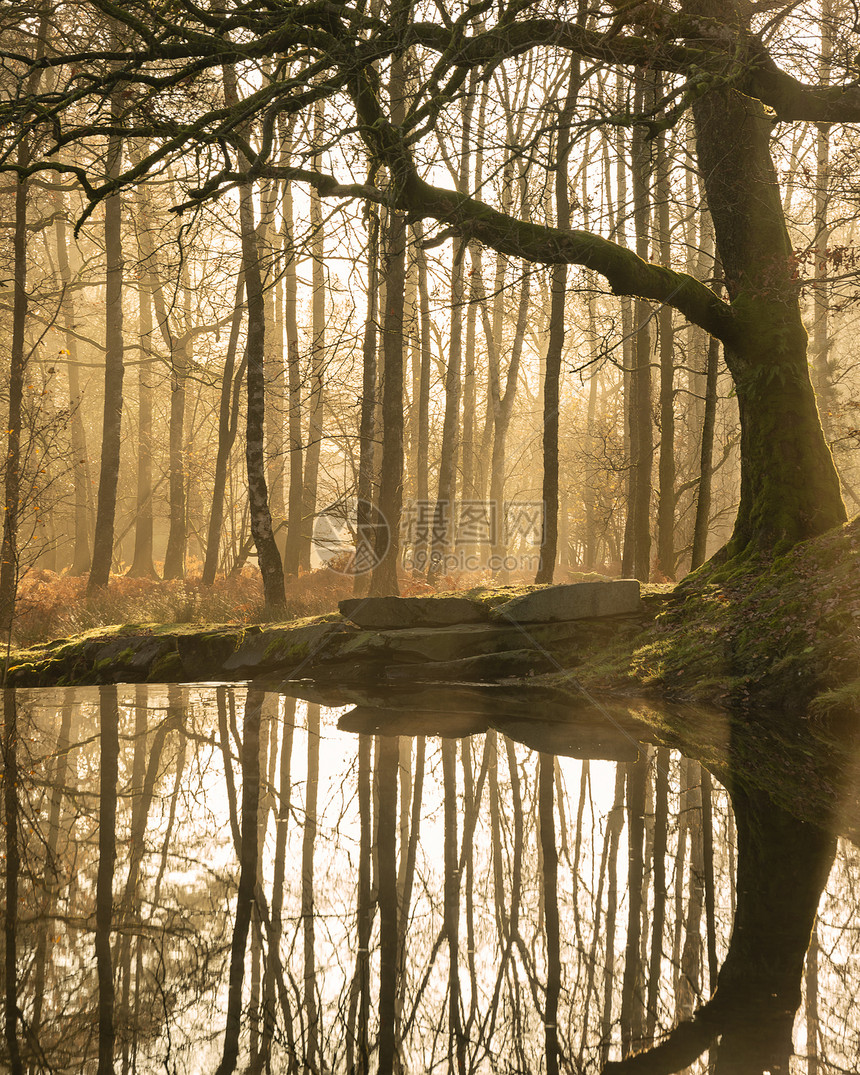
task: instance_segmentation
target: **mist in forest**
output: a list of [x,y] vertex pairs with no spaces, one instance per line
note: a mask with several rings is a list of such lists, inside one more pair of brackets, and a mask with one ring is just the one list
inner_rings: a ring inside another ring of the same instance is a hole
[[[283,605],[282,582],[328,565],[361,593],[527,581],[566,581],[593,572],[660,582],[680,578],[729,540],[740,497],[741,433],[735,386],[714,317],[689,313],[678,295],[687,279],[734,300],[712,221],[693,111],[669,109],[679,89],[660,68],[590,65],[561,48],[544,48],[453,71],[454,87],[442,93],[433,49],[416,47],[376,67],[388,119],[410,133],[426,180],[469,196],[513,222],[604,237],[626,253],[681,274],[665,301],[650,302],[607,281],[608,268],[511,252],[528,234],[480,238],[389,204],[383,193],[392,164],[363,143],[344,89],[282,97],[310,77],[300,57],[251,56],[186,72],[180,61],[132,51],[141,24],[95,5],[8,5],[2,90],[9,118],[3,150],[0,322],[10,343],[7,572],[2,602],[9,620],[16,584],[29,579],[29,601],[39,604],[38,584],[85,575],[91,599],[114,577],[193,581],[208,592],[217,581],[261,576],[266,606]],[[850,509],[856,508],[855,228],[854,128],[803,121],[773,125],[769,145],[789,249],[789,284],[809,335],[808,357],[820,415]],[[842,64],[848,4],[796,4],[760,24],[781,64],[826,83]],[[570,16],[585,34],[605,18],[580,6]],[[92,104],[74,80],[86,62],[94,79]],[[57,114],[55,128],[28,109],[26,97]],[[180,153],[177,124],[200,117]],[[762,248],[757,269],[764,294],[769,254]],[[191,31],[189,11],[169,32]]]

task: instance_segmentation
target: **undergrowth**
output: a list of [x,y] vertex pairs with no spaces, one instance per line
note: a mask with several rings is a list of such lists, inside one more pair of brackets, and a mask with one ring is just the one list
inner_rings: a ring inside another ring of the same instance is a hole
[[[251,623],[271,620],[264,607],[263,592],[259,571],[246,567],[240,576],[233,578],[218,578],[212,587],[202,587],[200,573],[190,573],[184,580],[166,580],[112,576],[108,587],[91,596],[86,594],[87,578],[61,575],[45,570],[32,570],[20,583],[12,644],[20,647],[80,633],[97,627],[134,623],[190,624]],[[337,602],[352,595],[352,579],[322,568],[287,582],[285,608],[278,612],[277,620],[287,620],[337,611]]]
[[[265,611],[261,577],[256,567],[246,566],[236,578],[218,578],[212,587],[202,587],[199,565],[195,565],[184,580],[163,580],[155,578],[131,578],[125,575],[112,575],[108,587],[92,596],[87,596],[87,576],[73,577],[40,568],[29,571],[20,584],[12,643],[21,648],[103,627],[135,623],[219,624],[267,622],[274,618]],[[323,567],[286,582],[284,608],[275,615],[279,622],[338,611],[338,602],[354,596],[353,576]],[[420,578],[400,576],[400,595],[407,597],[462,590],[480,586],[490,587],[502,584],[487,571],[441,576],[432,586]],[[518,577],[506,580],[510,583],[527,581]]]

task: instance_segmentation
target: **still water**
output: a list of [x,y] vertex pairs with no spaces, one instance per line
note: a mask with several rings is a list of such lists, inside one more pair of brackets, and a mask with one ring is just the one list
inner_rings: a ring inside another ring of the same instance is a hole
[[34,1072],[481,1072],[795,1072],[826,1075],[860,1070],[859,855],[854,843],[830,834],[842,814],[829,789],[799,787],[788,760],[777,756],[769,790],[754,786],[734,763],[746,740],[735,728],[712,737],[707,767],[597,710],[545,720],[542,706],[495,691],[430,692],[417,708],[407,697],[336,706],[238,686],[151,686],[7,691],[4,697],[4,901],[6,1002],[2,1070]]

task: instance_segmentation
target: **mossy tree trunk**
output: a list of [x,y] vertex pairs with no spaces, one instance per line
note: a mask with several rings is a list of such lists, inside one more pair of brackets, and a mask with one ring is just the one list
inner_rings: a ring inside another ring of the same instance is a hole
[[725,356],[736,386],[741,422],[742,496],[729,553],[736,556],[748,549],[780,548],[817,535],[846,519],[838,478],[823,432],[808,371],[806,331],[802,323],[793,254],[785,223],[776,175],[769,148],[771,124],[760,103],[733,90],[717,90],[702,98],[694,108],[699,160],[737,330]]

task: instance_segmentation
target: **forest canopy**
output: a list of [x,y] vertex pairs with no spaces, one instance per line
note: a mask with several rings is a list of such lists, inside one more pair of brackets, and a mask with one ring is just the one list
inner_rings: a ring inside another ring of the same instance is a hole
[[[542,506],[534,545],[539,582],[571,569],[673,579],[725,544],[729,556],[781,549],[845,521],[841,488],[854,500],[856,379],[851,344],[856,292],[856,123],[860,121],[859,12],[846,0],[626,2],[329,3],[48,1],[4,7],[0,58],[5,290],[10,386],[1,605],[7,618],[27,532],[48,547],[64,526],[76,536],[66,564],[101,588],[118,567],[179,577],[196,554],[209,581],[256,551],[269,606],[283,602],[284,578],[310,567],[321,521],[339,510],[375,593],[398,592],[398,563],[434,580],[482,544],[502,567],[527,550],[522,505]],[[50,463],[34,466],[36,444]]]

